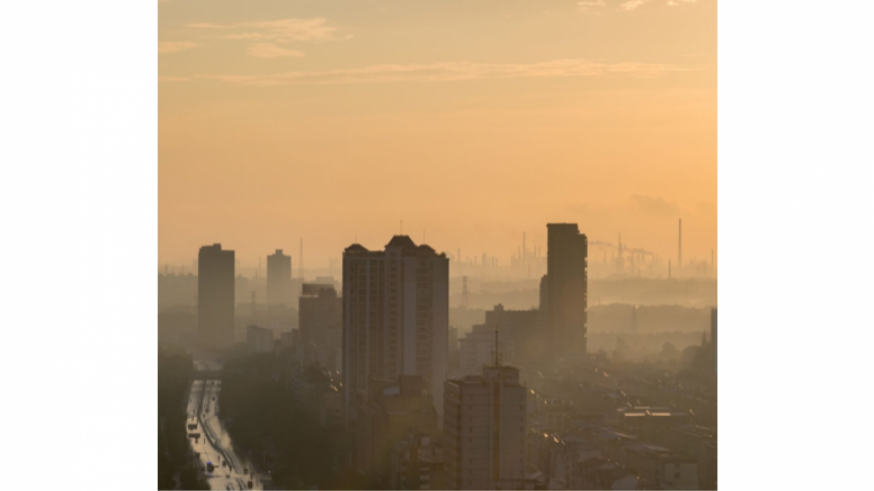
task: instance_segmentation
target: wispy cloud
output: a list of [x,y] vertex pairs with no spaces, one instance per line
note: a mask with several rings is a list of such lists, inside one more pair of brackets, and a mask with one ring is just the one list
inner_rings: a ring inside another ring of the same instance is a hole
[[577,2],[577,8],[579,12],[584,13],[593,13],[607,6],[605,0],[582,0]]
[[632,11],[645,4],[651,0],[630,0],[625,2],[620,5],[620,9],[624,11]]
[[312,42],[333,40],[338,39],[335,34],[337,27],[329,25],[326,19],[322,18],[303,19],[290,18],[270,21],[247,22],[231,24],[197,23],[188,24],[187,27],[199,29],[206,29],[230,31],[222,37],[229,39],[261,40],[281,43],[287,43],[303,41]]
[[300,51],[285,49],[269,43],[258,43],[250,46],[247,51],[247,54],[254,57],[272,59],[272,58],[291,57],[299,58],[304,56],[304,53]]
[[520,78],[589,77],[616,75],[643,78],[657,77],[667,73],[702,69],[702,67],[679,66],[666,64],[634,63],[600,63],[577,59],[565,59],[531,64],[490,64],[463,62],[453,62],[430,64],[390,64],[374,65],[360,68],[317,71],[296,71],[264,76],[230,75],[200,75],[199,78],[212,79],[240,85],[261,86],[301,84],[325,85],[406,82],[433,82]]
[[190,49],[199,45],[197,43],[189,42],[159,42],[158,52],[163,54],[179,52],[180,51]]
[[[578,12],[586,14],[597,14],[607,12],[631,12],[646,4],[652,3],[652,0],[609,0],[578,0],[576,4]],[[674,7],[683,4],[693,4],[699,0],[667,0],[667,2],[660,5],[666,5],[670,7]],[[618,6],[618,10],[614,9]]]

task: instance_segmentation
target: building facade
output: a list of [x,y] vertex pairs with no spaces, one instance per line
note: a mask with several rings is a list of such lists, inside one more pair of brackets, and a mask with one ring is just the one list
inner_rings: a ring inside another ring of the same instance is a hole
[[437,412],[442,412],[443,383],[447,377],[448,353],[448,282],[449,262],[445,254],[438,254],[427,245],[417,245],[407,236],[394,236],[383,251],[370,251],[358,244],[348,247],[343,254],[343,321],[342,346],[344,397],[347,423],[356,417],[354,403],[359,391],[366,391],[370,379],[396,380],[400,375],[419,375],[428,383]]
[[221,249],[221,244],[216,243],[210,246],[204,246],[200,248],[198,256],[198,293],[197,297],[198,323],[198,334],[202,343],[210,346],[223,347],[232,344],[234,340],[235,292],[235,251]]
[[247,349],[249,354],[256,353],[269,353],[273,351],[274,345],[274,338],[273,331],[269,329],[260,327],[253,325],[248,325],[246,331]]
[[519,382],[519,372],[517,368],[505,366],[489,366],[483,368],[482,375],[471,375],[459,380],[449,380],[445,382],[444,415],[444,467],[446,474],[445,489],[524,489],[526,482],[527,423],[526,408],[526,390]]
[[545,336],[551,344],[550,352],[557,356],[584,355],[587,350],[587,253],[588,247],[586,235],[580,233],[577,224],[548,224],[548,248],[546,290],[547,299],[546,328]]
[[335,347],[339,350],[341,343],[342,321],[342,304],[333,285],[323,284],[304,283],[298,302],[299,327],[302,342]]
[[276,305],[283,304],[288,306],[292,306],[291,274],[292,276],[291,260],[291,256],[284,255],[282,249],[277,249],[274,254],[267,257],[267,305]]

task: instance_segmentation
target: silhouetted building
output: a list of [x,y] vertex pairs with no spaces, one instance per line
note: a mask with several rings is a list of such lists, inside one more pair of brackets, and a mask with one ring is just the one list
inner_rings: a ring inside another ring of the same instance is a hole
[[[541,354],[543,337],[539,335],[539,311],[534,309],[526,310],[509,310],[504,308],[502,304],[497,304],[492,310],[485,313],[485,326],[493,331],[496,329],[500,329],[500,339],[508,348],[512,349],[516,360],[529,360]],[[509,362],[502,352],[502,360]]]
[[547,314],[545,336],[551,344],[551,353],[557,356],[580,355],[587,353],[587,237],[580,233],[576,224],[548,224],[547,291]]
[[395,381],[372,379],[367,390],[359,390],[355,403],[359,417],[354,424],[356,447],[355,463],[360,470],[383,476],[391,472],[389,458],[393,442],[404,438],[410,433],[436,435],[438,430],[438,416],[425,381],[419,375],[406,376],[402,375]]
[[204,246],[200,248],[198,260],[198,334],[204,344],[219,346],[226,346],[232,344],[234,339],[235,291],[235,255],[233,250],[222,250],[220,244],[215,244],[211,246]]
[[247,345],[248,353],[268,353],[273,351],[274,343],[272,330],[253,325],[249,325],[247,328]]
[[342,302],[333,286],[325,284],[304,283],[299,301],[298,309],[300,334],[302,343],[313,343],[333,346],[339,349],[341,345],[342,323]]
[[463,338],[459,339],[459,365],[462,375],[480,374],[482,368],[495,360],[495,329],[500,330],[500,352],[502,363],[513,364],[521,360],[530,360],[542,353],[541,345],[542,337],[538,336],[539,310],[505,310],[502,304],[498,304],[492,310],[485,313],[485,323],[472,326],[472,330]]
[[444,468],[446,472],[445,489],[521,489],[525,487],[525,477],[527,443],[526,389],[519,384],[519,372],[517,368],[505,366],[483,367],[482,375],[469,375],[460,380],[449,380],[445,382],[444,423]]
[[197,276],[190,273],[186,275],[164,274],[158,274],[158,306],[159,312],[165,309],[178,306],[196,306],[196,301],[198,293],[198,283]]
[[447,376],[448,336],[448,282],[449,262],[445,254],[437,254],[427,245],[416,246],[409,236],[393,236],[383,251],[369,251],[357,243],[345,249],[343,257],[343,373],[347,422],[355,417],[353,401],[359,390],[366,390],[371,378],[394,380],[401,375],[420,375],[426,382],[433,395],[435,405],[441,412],[443,383]]
[[292,306],[291,285],[291,277],[292,273],[291,262],[291,257],[283,254],[282,249],[277,249],[274,254],[267,257],[267,305],[273,305],[284,304],[288,306]]

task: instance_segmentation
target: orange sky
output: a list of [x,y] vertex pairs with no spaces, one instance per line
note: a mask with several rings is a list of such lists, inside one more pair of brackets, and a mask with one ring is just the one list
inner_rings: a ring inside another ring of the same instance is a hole
[[159,263],[190,265],[200,245],[222,242],[246,267],[279,247],[291,253],[296,266],[299,238],[304,237],[306,267],[324,267],[357,237],[365,247],[381,248],[404,220],[404,230],[418,242],[426,228],[427,242],[437,250],[496,255],[505,265],[527,231],[529,244],[545,247],[546,222],[575,221],[591,240],[615,241],[620,232],[624,243],[649,249],[667,258],[676,256],[677,218],[684,219],[684,258],[708,259],[717,242],[716,179],[716,0],[548,0],[389,0],[164,0],[159,3]]

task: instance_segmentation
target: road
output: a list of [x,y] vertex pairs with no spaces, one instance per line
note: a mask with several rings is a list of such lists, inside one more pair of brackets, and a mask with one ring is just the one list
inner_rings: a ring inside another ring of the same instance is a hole
[[[221,388],[221,380],[194,380],[189,395],[187,425],[196,425],[196,429],[187,426],[188,434],[200,434],[199,438],[189,438],[194,452],[198,453],[199,464],[211,488],[215,490],[228,490],[263,489],[262,484],[257,477],[252,475],[252,468],[248,461],[239,457],[234,451],[230,438],[216,414],[220,410],[219,399]],[[219,363],[195,361],[195,369],[220,369]],[[213,472],[207,472],[207,465],[210,461],[215,467]],[[248,487],[248,481],[252,481],[252,488]]]

